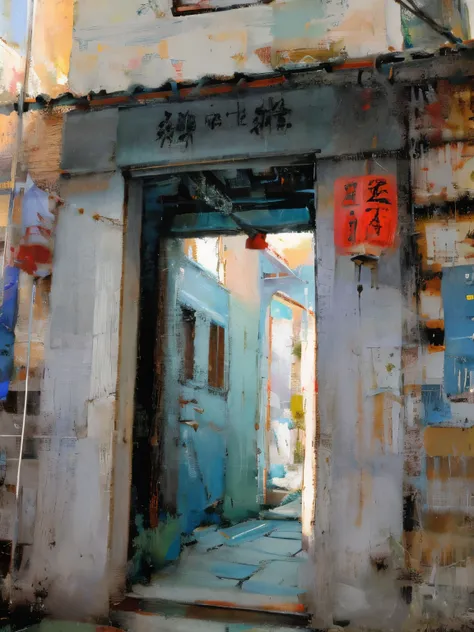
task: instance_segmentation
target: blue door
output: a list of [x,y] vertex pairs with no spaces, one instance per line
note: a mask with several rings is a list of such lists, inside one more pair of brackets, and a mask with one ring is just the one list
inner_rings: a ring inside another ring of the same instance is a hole
[[172,454],[164,455],[165,461],[178,477],[176,507],[181,524],[181,533],[189,534],[198,525],[217,521],[225,487],[228,371],[229,293],[214,274],[197,263],[185,253],[185,239],[170,239],[165,241],[167,267],[166,271],[167,287],[166,296],[167,332],[165,346],[165,376],[164,419],[167,432],[175,436],[177,445]]

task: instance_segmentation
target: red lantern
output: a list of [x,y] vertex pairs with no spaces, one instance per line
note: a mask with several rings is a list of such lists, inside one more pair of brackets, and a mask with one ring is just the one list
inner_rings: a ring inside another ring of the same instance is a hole
[[253,236],[247,238],[246,243],[246,249],[255,250],[264,250],[268,248],[268,244],[266,240],[266,235],[262,233],[258,233]]
[[393,246],[396,234],[398,215],[397,186],[395,177],[391,175],[370,175],[351,178],[340,178],[335,183],[335,244],[339,253],[350,255],[366,255],[379,256],[384,249]]

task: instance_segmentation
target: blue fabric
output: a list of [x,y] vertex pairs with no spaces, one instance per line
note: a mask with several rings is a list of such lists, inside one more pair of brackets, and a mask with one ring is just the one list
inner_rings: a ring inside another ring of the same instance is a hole
[[18,303],[18,293],[19,269],[11,266],[6,266],[4,273],[4,299],[0,311],[0,401],[4,401],[8,395],[10,380],[13,372],[14,344],[15,339],[14,330],[16,324]]

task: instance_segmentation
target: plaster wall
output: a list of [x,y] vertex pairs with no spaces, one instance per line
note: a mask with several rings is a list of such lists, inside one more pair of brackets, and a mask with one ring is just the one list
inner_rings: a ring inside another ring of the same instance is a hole
[[172,0],[98,0],[79,0],[77,4],[71,62],[70,85],[73,92],[85,94],[91,90],[123,91],[134,85],[157,87],[168,80],[180,81],[195,80],[208,76],[232,76],[235,72],[262,73],[286,64],[306,64],[345,56],[360,57],[385,51],[390,45],[399,50],[402,44],[399,7],[389,0],[329,0],[293,0],[289,2],[257,3],[249,7],[243,2],[228,10],[204,12],[196,15],[172,15]]
[[[337,255],[334,246],[334,182],[337,177],[363,174],[375,166],[362,162],[333,163],[329,161],[319,164],[318,175],[317,246],[317,272],[318,402],[320,417],[321,446],[318,455],[315,555],[316,588],[312,591],[316,612],[324,612],[331,601],[335,618],[377,628],[395,626],[398,615],[398,591],[393,580],[393,568],[387,573],[377,571],[374,559],[380,557],[391,565],[391,539],[399,540],[402,534],[403,442],[403,406],[401,396],[401,359],[403,304],[400,253],[396,250],[379,260],[378,286],[372,286],[371,271],[363,266],[359,282],[356,268],[350,257]],[[381,158],[376,168],[396,175],[396,161]],[[402,217],[405,210],[402,203],[400,210]]]
[[41,591],[48,609],[57,616],[72,619],[104,614],[107,610],[109,597],[107,571],[112,466],[117,390],[122,263],[124,183],[120,174],[90,176],[63,182],[61,190],[65,203],[59,218],[50,304],[50,316],[44,351],[44,377],[41,390],[41,413],[38,419],[38,433],[44,437],[37,440],[37,479],[30,483],[35,488],[34,527],[32,541],[25,548],[19,574],[20,590],[14,592],[16,600],[34,599],[35,591]]

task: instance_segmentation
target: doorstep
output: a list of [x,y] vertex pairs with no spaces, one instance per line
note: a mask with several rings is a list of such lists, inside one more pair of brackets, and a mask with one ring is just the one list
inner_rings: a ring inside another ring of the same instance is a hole
[[126,632],[266,632],[294,632],[307,629],[309,618],[306,614],[289,614],[278,612],[265,612],[252,610],[203,606],[192,604],[187,605],[174,602],[155,599],[144,599],[137,597],[129,597],[113,607],[109,614],[110,624],[120,628]]

